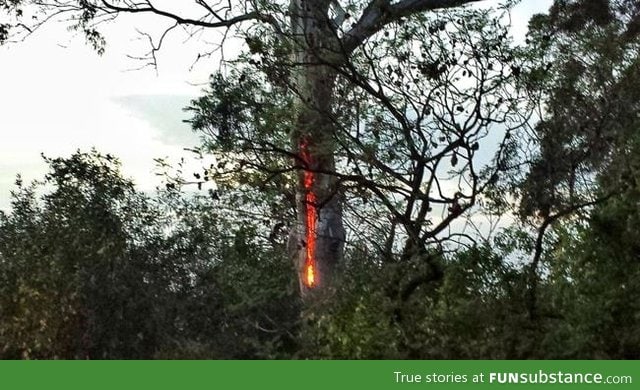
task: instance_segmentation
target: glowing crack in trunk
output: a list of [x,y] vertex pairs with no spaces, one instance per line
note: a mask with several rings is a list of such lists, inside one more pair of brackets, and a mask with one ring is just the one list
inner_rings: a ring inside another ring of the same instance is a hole
[[[305,256],[305,261],[303,271],[303,280],[305,285],[309,288],[314,288],[318,283],[319,277],[317,270],[315,258],[317,213],[316,204],[316,195],[313,191],[315,176],[313,172],[308,169],[304,171],[303,180],[303,184],[305,192],[306,223],[305,230],[306,249]],[[308,149],[308,143],[306,140],[300,143],[300,150],[302,159],[306,167],[310,168],[312,164],[312,159]]]

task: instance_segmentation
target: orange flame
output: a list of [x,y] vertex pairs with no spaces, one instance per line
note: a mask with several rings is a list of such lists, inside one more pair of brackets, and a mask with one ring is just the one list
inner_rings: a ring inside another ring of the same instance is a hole
[[306,285],[309,287],[313,287],[315,283],[315,271],[314,264],[310,263],[306,265]]
[[[305,191],[306,219],[306,230],[305,234],[306,242],[306,252],[304,270],[304,283],[309,288],[315,287],[317,280],[315,258],[316,236],[317,211],[315,206],[316,202],[316,196],[313,190],[313,186],[315,179],[313,172],[306,170],[303,176],[303,183]],[[302,159],[307,166],[311,165],[312,160],[307,147],[307,141],[303,140],[300,145]]]

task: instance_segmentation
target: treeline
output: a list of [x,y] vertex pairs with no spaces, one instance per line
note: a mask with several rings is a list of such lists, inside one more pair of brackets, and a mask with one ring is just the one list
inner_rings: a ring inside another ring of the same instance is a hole
[[640,358],[640,260],[640,216],[638,187],[618,199],[595,209],[588,220],[573,220],[557,230],[558,239],[546,260],[545,274],[537,286],[535,314],[530,311],[529,270],[512,257],[527,239],[518,229],[507,230],[492,243],[475,246],[446,256],[434,254],[442,276],[437,282],[419,283],[428,272],[420,258],[409,264],[379,259],[358,242],[349,245],[340,283],[331,300],[307,308],[299,302],[295,273],[285,253],[284,244],[265,240],[263,219],[229,220],[221,200],[164,190],[152,197],[136,191],[132,183],[120,175],[117,160],[95,153],[77,153],[66,159],[47,159],[51,170],[42,181],[29,186],[19,182],[13,195],[11,210],[0,218],[0,357],[6,359],[233,358]]

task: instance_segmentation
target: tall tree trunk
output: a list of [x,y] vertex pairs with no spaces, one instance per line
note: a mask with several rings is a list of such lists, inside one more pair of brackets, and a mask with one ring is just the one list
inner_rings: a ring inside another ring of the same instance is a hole
[[292,0],[290,9],[293,38],[293,57],[295,69],[293,84],[297,96],[296,111],[296,129],[291,135],[291,141],[298,154],[296,164],[305,167],[299,172],[297,196],[297,223],[289,238],[290,255],[298,270],[301,293],[304,298],[326,294],[334,284],[336,267],[343,255],[345,232],[342,219],[341,195],[334,176],[329,174],[336,169],[334,154],[335,144],[333,136],[335,128],[332,118],[333,95],[337,72],[326,61],[326,55],[334,52],[338,41],[327,16],[329,3],[325,1]]

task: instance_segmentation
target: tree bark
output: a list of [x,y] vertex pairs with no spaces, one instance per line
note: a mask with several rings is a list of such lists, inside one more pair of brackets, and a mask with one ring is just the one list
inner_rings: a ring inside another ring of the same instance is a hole
[[296,94],[296,128],[291,135],[291,142],[298,155],[296,164],[303,167],[298,174],[297,203],[297,223],[289,238],[290,255],[298,272],[301,295],[305,298],[326,294],[334,284],[336,266],[343,257],[345,230],[343,225],[340,192],[334,176],[330,174],[336,170],[334,135],[335,125],[332,120],[333,95],[337,74],[334,68],[326,62],[329,56],[335,57],[339,42],[327,16],[329,1],[292,0],[290,7],[294,70],[292,87]]

